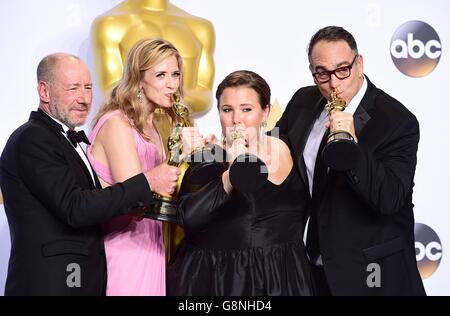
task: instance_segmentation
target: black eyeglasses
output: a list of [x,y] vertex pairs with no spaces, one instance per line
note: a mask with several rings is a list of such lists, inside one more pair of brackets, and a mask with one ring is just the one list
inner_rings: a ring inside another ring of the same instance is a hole
[[314,73],[312,74],[316,81],[320,83],[325,83],[331,80],[331,76],[333,73],[338,79],[342,80],[347,78],[351,75],[351,71],[352,67],[355,62],[357,57],[358,57],[358,53],[354,58],[350,65],[337,68],[331,71],[322,70]]

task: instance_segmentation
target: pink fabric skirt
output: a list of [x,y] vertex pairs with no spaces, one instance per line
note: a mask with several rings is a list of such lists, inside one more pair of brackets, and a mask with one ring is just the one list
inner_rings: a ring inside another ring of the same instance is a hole
[[162,226],[160,222],[144,218],[140,221],[136,221],[130,216],[123,216],[113,219],[104,225],[105,239],[105,248],[108,274],[106,296],[165,296],[165,252],[163,240]]

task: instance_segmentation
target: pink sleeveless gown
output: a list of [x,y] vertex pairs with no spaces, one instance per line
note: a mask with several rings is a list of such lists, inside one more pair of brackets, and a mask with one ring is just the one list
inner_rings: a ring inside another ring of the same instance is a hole
[[[140,221],[135,221],[131,216],[125,215],[112,219],[103,225],[104,239],[107,264],[107,296],[131,295],[136,296],[160,296],[165,295],[165,252],[163,240],[162,226],[160,222],[144,218]],[[135,140],[142,171],[145,172],[157,166],[160,162],[159,154],[155,146],[141,137],[137,131],[133,129],[133,135]],[[94,159],[91,152],[91,146],[88,146],[87,151],[88,158],[98,177],[109,184],[114,184],[111,170]],[[93,145],[98,132],[106,121],[113,115],[124,115],[119,110],[107,113],[100,118],[88,138]]]

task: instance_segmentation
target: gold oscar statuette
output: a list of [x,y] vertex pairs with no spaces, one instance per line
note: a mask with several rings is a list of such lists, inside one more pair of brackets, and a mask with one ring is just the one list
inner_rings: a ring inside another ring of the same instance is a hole
[[192,191],[194,187],[198,187],[207,183],[220,175],[226,170],[225,153],[220,146],[212,144],[196,148],[190,153],[185,162],[180,158],[183,151],[182,130],[185,127],[191,127],[192,125],[189,119],[190,114],[188,106],[184,104],[180,94],[176,93],[174,96],[173,108],[177,117],[177,121],[168,139],[167,145],[168,153],[168,165],[181,167],[182,171],[175,191],[172,195],[168,194],[163,195],[157,193],[153,193],[153,197],[156,202],[146,213],[145,217],[173,223],[178,223],[177,204],[177,195],[185,190]]
[[[180,156],[183,150],[183,146],[181,134],[182,134],[182,128],[191,126],[189,119],[189,112],[188,107],[181,102],[181,97],[179,93],[174,94],[173,108],[177,117],[177,121],[168,139],[167,145],[168,153],[168,165],[173,166],[180,167],[183,162],[180,158]],[[153,193],[153,197],[156,202],[146,213],[145,217],[151,218],[157,220],[175,223],[178,223],[177,206],[177,194],[180,188],[180,180],[175,191],[172,195],[168,194],[163,194]]]
[[[342,130],[335,130],[329,134],[326,144],[322,152],[322,158],[326,165],[332,169],[338,171],[342,171],[349,170],[353,167],[359,150],[358,146],[353,137],[349,132]],[[347,105],[345,100],[338,97],[335,90],[333,90],[329,100],[325,107],[326,111],[331,114],[337,111],[344,111]]]

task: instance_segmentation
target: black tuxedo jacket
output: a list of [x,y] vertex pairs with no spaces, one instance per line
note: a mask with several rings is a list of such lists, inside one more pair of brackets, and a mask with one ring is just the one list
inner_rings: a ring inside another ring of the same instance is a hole
[[61,126],[40,110],[31,113],[29,121],[17,129],[10,137],[2,153],[0,169],[0,183],[4,198],[4,205],[10,229],[11,249],[5,295],[102,295],[106,279],[104,247],[100,223],[114,216],[124,214],[137,206],[152,203],[151,191],[143,173],[122,183],[102,190],[96,175],[95,184],[85,165],[74,148],[61,132]]
[[[419,126],[415,116],[400,103],[373,85],[366,76],[368,88],[354,115],[354,122],[360,150],[359,154],[355,159],[357,167],[347,172],[337,172],[329,169],[323,187],[313,192],[309,230],[311,234],[318,237],[318,246],[308,254],[312,258],[321,253],[328,284],[333,295],[424,295],[425,291],[418,271],[415,256],[414,222],[412,198],[413,184],[419,138]],[[308,183],[306,168],[303,158],[303,151],[314,122],[323,109],[326,101],[316,86],[309,86],[298,90],[292,98],[278,124],[280,134],[288,138],[293,156],[303,180]]]

